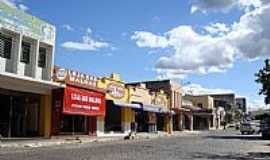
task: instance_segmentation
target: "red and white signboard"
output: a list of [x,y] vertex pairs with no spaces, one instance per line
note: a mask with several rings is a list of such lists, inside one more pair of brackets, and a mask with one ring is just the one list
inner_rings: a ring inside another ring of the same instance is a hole
[[64,99],[63,113],[68,114],[77,115],[96,116],[105,116],[105,94],[103,93],[89,91],[81,89],[68,86],[68,87],[65,88]]

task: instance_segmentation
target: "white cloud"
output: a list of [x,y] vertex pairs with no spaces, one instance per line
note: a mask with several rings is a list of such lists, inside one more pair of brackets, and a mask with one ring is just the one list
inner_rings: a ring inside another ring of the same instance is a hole
[[229,89],[216,88],[212,89],[203,87],[201,85],[197,84],[188,84],[190,85],[186,85],[182,87],[184,94],[196,95],[200,95],[215,94],[228,94],[226,93],[230,94],[235,92],[234,91]]
[[205,31],[210,34],[213,35],[217,35],[221,36],[230,31],[230,29],[226,24],[222,23],[215,23],[208,25],[204,27]]
[[82,42],[76,42],[72,41],[64,42],[61,46],[68,49],[80,50],[87,51],[93,51],[102,48],[106,48],[110,47],[109,43],[101,41],[94,40],[91,36],[92,30],[89,28],[88,28],[85,35],[82,38]]
[[23,4],[19,4],[18,7],[19,9],[25,11],[29,10],[29,8]]
[[28,7],[20,2],[22,2],[22,0],[0,0],[2,2],[13,8],[19,9],[23,11],[25,11],[29,10],[29,7]]
[[74,31],[74,29],[71,25],[67,24],[62,25],[62,27],[67,31]]
[[227,12],[231,9],[235,7],[237,7],[246,12],[250,11],[251,9],[255,7],[255,8],[260,7],[263,3],[263,1],[268,1],[266,0],[192,0],[191,3],[191,13],[193,13],[199,11],[203,13],[212,12]]
[[184,77],[188,74],[204,74],[216,72],[224,72],[233,66],[234,62],[238,59],[250,60],[264,58],[270,56],[270,32],[269,28],[270,24],[270,5],[269,3],[264,2],[262,6],[255,8],[251,11],[245,13],[240,17],[239,21],[230,25],[226,25],[222,23],[211,24],[204,27],[205,33],[198,32],[188,25],[181,25],[170,30],[160,35],[145,31],[136,31],[131,38],[136,41],[137,47],[160,48],[158,49],[170,48],[173,50],[170,54],[160,57],[157,61],[155,67],[159,70],[158,74],[161,76],[166,75],[173,77]]
[[168,46],[168,42],[166,38],[161,36],[156,35],[149,32],[137,31],[131,36],[132,41],[133,40],[137,40],[136,42],[139,47],[143,47],[160,48],[164,48]]

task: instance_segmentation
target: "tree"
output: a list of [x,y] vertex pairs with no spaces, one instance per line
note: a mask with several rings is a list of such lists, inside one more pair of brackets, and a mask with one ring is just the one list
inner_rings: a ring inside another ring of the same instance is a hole
[[270,104],[270,63],[269,59],[266,59],[265,62],[265,66],[261,69],[255,74],[256,78],[256,82],[262,85],[262,87],[259,92],[259,95],[263,95],[266,97],[264,98],[265,104]]

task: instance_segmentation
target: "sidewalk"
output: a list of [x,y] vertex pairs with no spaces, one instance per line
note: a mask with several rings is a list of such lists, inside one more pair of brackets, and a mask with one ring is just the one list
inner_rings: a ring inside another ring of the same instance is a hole
[[[0,143],[0,148],[24,148],[31,147],[29,148],[41,147],[45,147],[61,145],[68,144],[80,144],[85,143],[102,142],[106,142],[124,140],[124,139],[126,135],[124,134],[120,134],[112,135],[114,134],[110,135],[106,135],[97,137],[92,137],[81,135],[83,136],[55,136],[49,139],[41,138],[36,138],[26,139],[28,138],[20,139],[3,139]],[[176,131],[172,134],[169,134],[164,132],[152,133],[142,132],[144,133],[137,133],[134,137],[134,139],[154,139],[163,137],[178,136],[183,136],[193,134],[199,134],[199,132],[195,131]]]

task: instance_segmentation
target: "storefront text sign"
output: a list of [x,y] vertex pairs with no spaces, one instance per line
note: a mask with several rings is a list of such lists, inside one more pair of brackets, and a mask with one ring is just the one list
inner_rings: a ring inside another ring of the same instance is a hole
[[113,83],[109,83],[111,84],[108,84],[107,88],[108,92],[109,95],[114,98],[119,99],[123,98],[125,95],[125,88],[122,86],[118,84]]
[[69,87],[65,88],[64,102],[63,113],[76,115],[80,115],[93,116],[93,115],[98,116],[104,116],[105,114],[105,95],[102,93],[89,91],[76,88],[72,87]]
[[55,81],[68,83],[70,84],[77,85],[85,87],[88,87],[97,88],[97,80],[98,78],[94,76],[89,75],[82,73],[70,70],[56,67],[55,70]]

